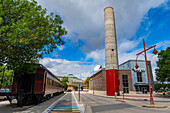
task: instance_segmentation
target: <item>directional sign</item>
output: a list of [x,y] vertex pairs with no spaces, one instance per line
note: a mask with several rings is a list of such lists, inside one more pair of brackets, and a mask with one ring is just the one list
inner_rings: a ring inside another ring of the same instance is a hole
[[80,88],[81,88],[82,85],[80,84],[79,83],[77,87]]
[[78,84],[78,90],[79,94],[78,92],[79,96],[79,102],[80,100],[80,94],[81,84]]

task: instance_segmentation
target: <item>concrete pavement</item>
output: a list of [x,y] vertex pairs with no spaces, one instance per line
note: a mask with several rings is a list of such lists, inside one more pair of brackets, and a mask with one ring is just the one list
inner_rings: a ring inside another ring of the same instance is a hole
[[12,104],[9,103],[9,101],[1,101],[0,104],[0,113],[41,113],[46,109],[53,103],[64,95],[65,94],[61,94],[61,95],[56,96],[52,98],[50,98],[50,99],[36,105],[25,106],[21,107],[17,107],[17,101],[14,99],[12,102]]
[[[130,113],[134,113],[138,112],[143,113],[158,113],[162,112],[165,113],[169,113],[170,109],[169,107],[167,108],[157,109],[159,108],[143,108],[142,105],[146,105],[149,104],[149,101],[137,100],[124,100],[127,102],[120,102],[115,100],[122,100],[120,99],[114,99],[114,97],[107,97],[107,99],[105,95],[105,97],[100,95],[101,96],[98,96],[90,94],[83,92],[81,92],[81,103],[84,103],[85,105],[85,113],[98,113],[96,112],[105,113],[125,113],[123,112]],[[157,100],[156,98],[155,104],[166,104],[166,105],[170,103],[170,101],[166,99],[162,100]],[[74,93],[77,95],[77,92]]]
[[[144,104],[139,105],[141,106],[145,105],[149,105],[150,101],[149,103],[150,99],[150,95],[148,94],[125,94],[124,97],[124,101],[129,102],[126,100],[137,101],[142,101],[140,102],[145,101],[146,103]],[[159,106],[166,107],[164,106],[170,107],[170,98],[165,96],[165,98],[163,95],[155,93],[153,93],[153,97],[155,105],[161,107]],[[98,94],[94,94],[95,95],[104,97],[109,98],[115,98],[115,96],[110,96]],[[116,100],[117,99],[121,101],[123,100],[123,95],[119,95],[121,96],[116,96]],[[88,93],[92,95],[93,95],[92,93]]]

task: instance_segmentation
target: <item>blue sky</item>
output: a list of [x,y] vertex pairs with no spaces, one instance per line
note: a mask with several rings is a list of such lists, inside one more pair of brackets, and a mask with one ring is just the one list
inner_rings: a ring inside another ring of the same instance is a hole
[[[104,37],[104,7],[110,6],[114,8],[118,48],[119,64],[120,64],[130,59],[135,59],[137,53],[143,50],[143,44],[142,39],[145,39],[147,46],[157,45],[157,50],[166,49],[170,44],[170,0],[139,0],[141,1],[133,0],[71,0],[37,0],[38,3],[48,10],[48,13],[53,12],[60,15],[64,22],[63,26],[67,29],[68,33],[67,35],[61,38],[66,42],[65,45],[61,46],[56,49],[52,53],[48,55],[44,55],[44,58],[39,62],[41,63],[54,73],[59,76],[63,76],[67,75],[71,73],[80,78],[84,79],[94,73],[93,68],[97,65],[101,65],[105,68]],[[148,51],[148,60],[151,60],[153,73],[155,77],[154,70],[156,67],[157,55],[150,54],[153,51]],[[138,59],[144,59],[142,56]]]

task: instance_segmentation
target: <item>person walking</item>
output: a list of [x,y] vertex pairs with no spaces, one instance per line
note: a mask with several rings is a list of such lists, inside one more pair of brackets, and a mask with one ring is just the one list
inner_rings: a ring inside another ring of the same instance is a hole
[[163,95],[165,98],[165,91],[163,91]]
[[169,92],[167,90],[167,97],[169,97]]

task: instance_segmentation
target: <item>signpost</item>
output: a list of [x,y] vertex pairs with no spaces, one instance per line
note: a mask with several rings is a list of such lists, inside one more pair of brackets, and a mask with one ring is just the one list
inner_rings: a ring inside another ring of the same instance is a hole
[[124,99],[124,84],[123,86],[123,101]]
[[79,94],[78,92],[79,96],[79,102],[80,100],[80,94],[81,84],[78,84],[78,90]]

